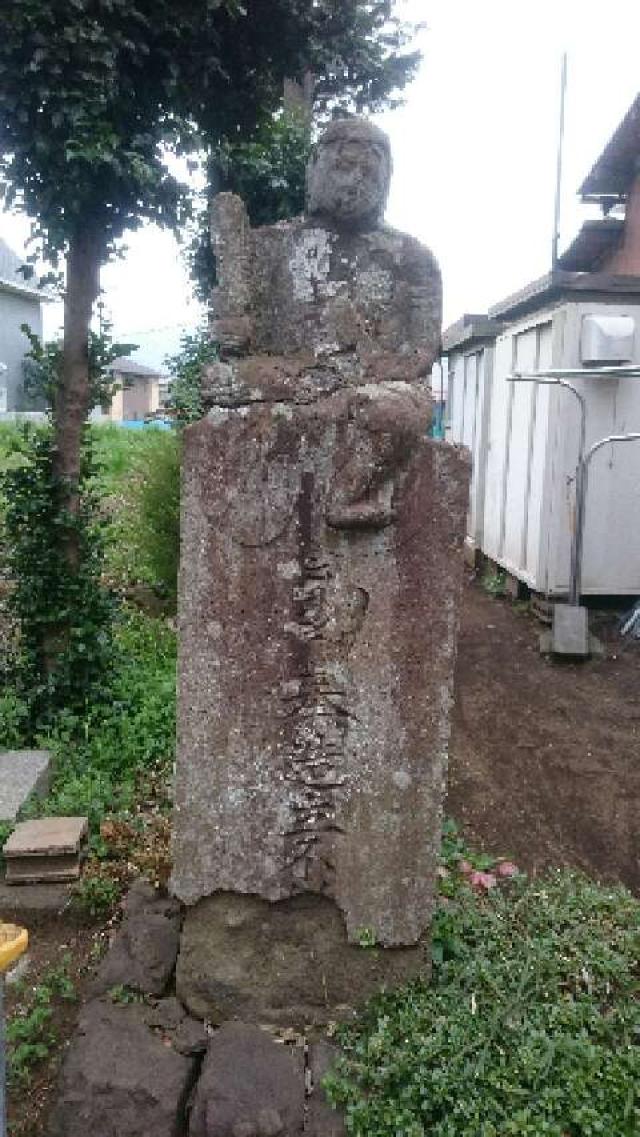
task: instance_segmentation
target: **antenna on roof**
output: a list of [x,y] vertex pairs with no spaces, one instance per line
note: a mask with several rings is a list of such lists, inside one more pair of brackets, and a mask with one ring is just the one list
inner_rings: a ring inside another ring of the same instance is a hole
[[564,134],[566,86],[567,84],[567,53],[563,52],[561,70],[559,126],[557,156],[556,186],[554,216],[554,223],[552,243],[552,271],[557,269],[560,220],[562,172],[562,165]]

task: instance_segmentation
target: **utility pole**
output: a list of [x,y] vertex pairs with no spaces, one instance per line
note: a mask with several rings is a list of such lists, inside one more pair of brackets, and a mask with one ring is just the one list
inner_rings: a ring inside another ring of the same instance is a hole
[[556,185],[553,234],[552,245],[552,272],[557,268],[558,258],[558,248],[560,232],[561,189],[562,179],[562,165],[564,134],[566,87],[567,83],[567,54],[565,51],[562,56],[561,75],[560,104],[559,126],[557,156]]

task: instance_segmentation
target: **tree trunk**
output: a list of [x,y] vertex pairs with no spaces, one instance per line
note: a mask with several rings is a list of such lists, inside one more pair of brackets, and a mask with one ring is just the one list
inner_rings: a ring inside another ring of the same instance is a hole
[[[53,410],[54,432],[54,471],[67,487],[67,506],[72,514],[78,510],[82,435],[90,407],[88,342],[92,309],[99,292],[100,241],[88,230],[74,236],[70,241],[67,264],[64,309],[64,328],[62,370]],[[73,572],[77,564],[77,542],[71,529],[65,542],[69,569]]]
[[[70,242],[67,262],[64,307],[64,325],[62,367],[53,401],[53,472],[63,483],[63,507],[74,516],[79,511],[83,428],[90,409],[89,372],[89,328],[93,305],[99,293],[100,241],[87,231],[75,236]],[[51,676],[56,670],[59,658],[69,641],[70,625],[67,619],[52,624],[43,630],[42,657],[45,673]],[[70,524],[58,530],[61,552],[70,578],[77,574],[80,561],[79,535],[74,525]]]

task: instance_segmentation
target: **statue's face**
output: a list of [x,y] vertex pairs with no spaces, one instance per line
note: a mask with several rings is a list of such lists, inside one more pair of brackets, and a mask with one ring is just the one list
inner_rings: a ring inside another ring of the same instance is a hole
[[386,148],[374,138],[336,137],[320,143],[308,171],[308,215],[322,215],[339,223],[361,228],[374,227],[383,217],[390,180],[390,160]]

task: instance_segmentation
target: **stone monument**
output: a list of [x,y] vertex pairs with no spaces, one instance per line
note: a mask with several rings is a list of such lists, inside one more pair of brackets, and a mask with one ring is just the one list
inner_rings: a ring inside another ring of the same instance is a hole
[[384,983],[397,982],[425,965],[440,834],[468,478],[466,455],[427,436],[431,406],[425,382],[440,341],[441,283],[435,259],[417,241],[382,224],[392,164],[385,134],[360,119],[330,124],[314,150],[308,170],[308,210],[304,218],[252,230],[242,200],[226,193],[214,199],[212,227],[218,282],[213,299],[221,361],[208,367],[202,386],[208,414],[185,434],[179,617],[179,725],[175,797],[173,893],[188,906],[177,969],[177,992],[193,1013],[219,1022],[236,1016],[262,1021],[322,1021]]

